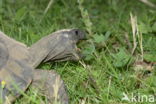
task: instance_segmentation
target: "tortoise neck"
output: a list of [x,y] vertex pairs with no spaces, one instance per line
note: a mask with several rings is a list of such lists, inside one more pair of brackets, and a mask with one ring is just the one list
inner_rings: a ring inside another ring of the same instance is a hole
[[32,68],[36,68],[46,57],[50,51],[50,48],[48,47],[49,45],[48,46],[49,42],[49,40],[46,36],[45,38],[43,38],[34,44],[29,48],[30,58],[30,62],[29,60],[30,64],[34,67]]

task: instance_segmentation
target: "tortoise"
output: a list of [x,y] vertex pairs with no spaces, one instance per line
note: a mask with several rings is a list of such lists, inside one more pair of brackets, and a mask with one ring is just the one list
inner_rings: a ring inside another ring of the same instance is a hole
[[81,59],[82,56],[80,51],[77,47],[76,44],[81,40],[85,39],[85,33],[82,31],[78,29],[62,29],[44,37],[29,47],[24,44],[17,41],[9,37],[2,32],[0,32],[0,100],[2,104],[9,104],[14,102],[16,98],[17,98],[22,95],[24,91],[26,91],[29,87],[38,88],[40,93],[42,93],[48,100],[48,104],[52,104],[55,102],[59,102],[62,104],[68,104],[69,100],[66,92],[66,88],[63,81],[60,77],[55,71],[51,70],[42,70],[44,69],[35,70],[41,63],[50,62],[57,62],[71,60],[77,61]]

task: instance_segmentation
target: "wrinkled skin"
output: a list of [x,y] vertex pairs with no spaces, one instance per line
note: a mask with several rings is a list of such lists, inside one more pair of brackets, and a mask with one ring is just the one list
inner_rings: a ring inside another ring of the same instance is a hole
[[[2,99],[4,104],[12,103],[15,99],[21,95],[19,91],[25,91],[28,87],[30,85],[33,87],[38,88],[40,93],[41,93],[45,96],[46,96],[49,102],[47,103],[51,104],[55,102],[56,101],[61,103],[62,104],[68,104],[68,99],[63,82],[60,78],[60,76],[56,74],[56,73],[52,71],[40,70],[33,70],[41,63],[52,61],[54,62],[57,61],[78,60],[82,57],[76,46],[76,43],[80,40],[81,40],[85,38],[85,34],[81,31],[77,29],[66,29],[64,30],[58,31],[54,33],[44,37],[29,48],[23,44],[16,41],[8,37],[3,33],[0,33],[0,80],[6,81],[6,85],[4,89],[0,89],[0,93],[2,93]],[[13,85],[18,85],[16,86],[20,89],[19,90],[15,89]],[[39,86],[43,84],[43,85],[45,87]]]

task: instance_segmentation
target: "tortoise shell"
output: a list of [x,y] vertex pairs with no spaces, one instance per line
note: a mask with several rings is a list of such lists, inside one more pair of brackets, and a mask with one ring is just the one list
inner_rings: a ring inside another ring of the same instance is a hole
[[[26,63],[25,61],[29,59],[29,55],[26,53],[28,53],[26,48],[25,45],[21,44],[10,38],[9,38],[6,36],[1,32],[0,33],[0,82],[1,80],[0,87],[0,93],[2,93],[0,97],[1,97],[1,101],[5,102],[5,98],[8,97],[9,101],[13,101],[14,99],[20,95],[21,95],[22,91],[25,91],[30,84],[32,80],[32,70],[31,66]],[[3,85],[4,84],[6,85]]]

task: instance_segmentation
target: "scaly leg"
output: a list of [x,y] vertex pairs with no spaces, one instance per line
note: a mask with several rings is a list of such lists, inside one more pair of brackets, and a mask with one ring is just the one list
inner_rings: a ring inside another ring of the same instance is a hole
[[51,70],[34,70],[34,75],[32,85],[33,88],[38,88],[39,93],[46,97],[48,101],[48,104],[68,104],[68,98],[67,94],[65,90],[65,86],[62,80],[61,80],[59,75],[55,72]]

